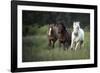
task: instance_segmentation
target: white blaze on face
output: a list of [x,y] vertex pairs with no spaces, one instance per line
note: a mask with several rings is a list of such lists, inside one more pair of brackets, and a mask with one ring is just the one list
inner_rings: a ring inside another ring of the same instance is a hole
[[49,32],[48,34],[51,35],[51,31],[52,29],[50,27]]
[[80,22],[74,22],[73,24],[74,32],[77,33],[79,31],[80,27]]

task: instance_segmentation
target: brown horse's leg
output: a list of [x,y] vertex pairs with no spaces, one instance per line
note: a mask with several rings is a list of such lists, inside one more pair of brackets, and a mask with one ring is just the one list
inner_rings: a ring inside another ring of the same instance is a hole
[[69,46],[69,45],[66,41],[65,46],[68,50]]
[[51,40],[49,40],[49,42],[48,46],[51,47]]
[[52,47],[54,48],[55,41],[53,41]]
[[53,41],[53,49],[55,44],[55,43],[57,40],[57,39],[56,37]]
[[61,41],[59,41],[59,48],[61,48]]
[[65,42],[63,42],[63,49],[66,50],[65,47],[66,43],[65,45]]

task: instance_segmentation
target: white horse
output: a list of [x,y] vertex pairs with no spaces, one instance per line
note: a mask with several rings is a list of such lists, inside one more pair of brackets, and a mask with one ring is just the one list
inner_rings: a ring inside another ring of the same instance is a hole
[[[71,49],[76,49],[75,50],[78,48],[79,45],[80,49],[82,45],[84,40],[84,33],[83,29],[80,28],[80,22],[73,22],[73,29],[71,42]],[[76,48],[74,48],[74,47],[75,47]]]

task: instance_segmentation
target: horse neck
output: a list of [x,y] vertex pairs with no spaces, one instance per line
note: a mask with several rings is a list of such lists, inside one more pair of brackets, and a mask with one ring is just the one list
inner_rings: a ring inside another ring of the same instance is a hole
[[64,37],[66,35],[66,31],[64,30],[62,30],[60,34],[61,37]]
[[66,33],[67,32],[65,28],[63,31],[62,29],[62,33]]

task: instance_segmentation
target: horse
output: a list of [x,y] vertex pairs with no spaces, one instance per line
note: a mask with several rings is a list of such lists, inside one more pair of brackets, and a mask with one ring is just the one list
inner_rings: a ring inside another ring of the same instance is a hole
[[[73,49],[73,47],[75,51],[78,47],[78,45],[80,49],[82,45],[84,40],[84,31],[81,27],[80,29],[80,22],[78,20],[77,22],[73,22],[73,30],[72,35],[71,48],[72,49]],[[75,47],[76,48],[74,48],[74,47]]]
[[59,25],[58,23],[58,38],[59,42],[59,46],[60,48],[62,44],[65,51],[66,50],[65,47],[67,46],[68,49],[71,44],[71,31],[70,33],[67,29],[66,31],[66,26],[65,28],[64,24],[60,23]]
[[48,42],[49,47],[55,48],[54,47],[55,43],[57,40],[57,31],[56,33],[57,29],[55,26],[55,24],[49,24],[48,33],[48,38],[49,44]]

